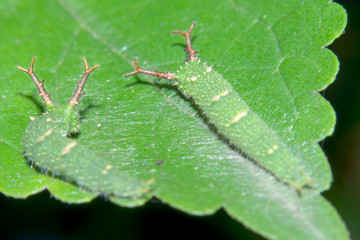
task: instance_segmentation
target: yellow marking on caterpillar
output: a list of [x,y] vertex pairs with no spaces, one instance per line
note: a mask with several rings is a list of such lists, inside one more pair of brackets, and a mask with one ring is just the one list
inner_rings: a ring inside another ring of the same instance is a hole
[[50,128],[50,129],[38,138],[37,142],[41,142],[42,141],[53,132],[52,128]]
[[36,118],[37,117],[31,116],[29,117],[31,121],[34,121]]
[[217,95],[212,98],[212,102],[218,102],[220,100],[221,96],[219,95]]
[[53,121],[53,119],[49,117],[49,118],[46,119],[47,122],[49,122]]
[[71,142],[65,146],[66,147],[62,150],[61,154],[64,155],[65,155],[71,152],[69,151],[78,144],[77,143],[76,141],[73,141]]
[[225,89],[225,90],[218,95],[217,95],[212,98],[212,102],[217,102],[219,101],[221,97],[228,95],[230,92],[228,89]]
[[278,149],[278,145],[273,145],[272,148],[268,149],[268,154],[273,154],[275,149],[276,151]]
[[206,68],[206,72],[211,72],[212,70],[212,66],[210,66]]
[[156,179],[153,178],[149,179],[146,183],[149,185],[153,184],[155,181],[155,180]]
[[198,77],[194,76],[190,78],[191,82],[192,80],[193,82],[197,80],[197,78]]
[[109,165],[106,165],[104,170],[102,170],[102,174],[105,175],[107,174],[110,169],[112,169],[113,166],[111,164],[107,164]]
[[232,119],[231,124],[236,123],[242,118],[246,116],[248,113],[248,112],[249,111],[245,110],[239,113]]
[[220,92],[220,96],[225,96],[229,94],[231,92],[227,89],[225,90],[221,93]]

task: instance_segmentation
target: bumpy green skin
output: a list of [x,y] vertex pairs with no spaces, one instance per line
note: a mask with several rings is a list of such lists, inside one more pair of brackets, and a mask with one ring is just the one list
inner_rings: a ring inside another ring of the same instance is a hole
[[37,165],[41,170],[48,171],[54,175],[58,176],[66,181],[74,183],[94,193],[109,196],[134,198],[143,196],[148,190],[148,185],[122,173],[104,159],[100,157],[76,141],[67,137],[67,133],[79,130],[78,114],[69,106],[58,108],[51,106],[47,113],[32,120],[28,125],[23,135],[22,143],[26,157]]
[[221,75],[205,64],[197,61],[187,63],[176,75],[180,90],[193,98],[195,102],[203,111],[209,119],[216,127],[220,133],[230,140],[232,144],[239,148],[260,165],[264,167],[271,172],[278,178],[299,189],[306,184],[310,183],[310,179],[304,171],[298,159],[285,144],[283,140],[278,137],[257,114],[250,110],[248,106],[240,97],[226,80]]

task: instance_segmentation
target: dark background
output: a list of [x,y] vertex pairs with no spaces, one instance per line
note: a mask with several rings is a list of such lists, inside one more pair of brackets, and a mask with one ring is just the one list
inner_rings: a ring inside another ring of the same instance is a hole
[[[222,210],[211,216],[205,217],[193,217],[171,208],[159,201],[152,201],[141,207],[133,209],[121,208],[109,202],[105,199],[96,199],[90,203],[79,205],[67,205],[52,198],[48,192],[44,191],[43,193],[32,196],[25,200],[18,200],[6,197],[0,194],[0,239],[106,239],[110,238],[133,239],[144,239],[163,238],[170,239],[175,237],[187,239],[203,238],[222,239],[262,239],[261,237],[249,231],[232,219]],[[330,46],[341,62],[340,71],[335,82],[325,92],[325,98],[331,102],[337,114],[337,123],[334,135],[328,138],[322,143],[331,165],[334,175],[334,182],[330,190],[323,194],[334,206],[342,217],[351,233],[352,239],[360,239],[360,46],[360,1],[336,1],[344,6],[348,13],[348,23],[345,33]]]
[[360,1],[336,1],[344,6],[348,13],[348,23],[344,34],[329,47],[338,57],[340,61],[340,71],[335,82],[325,91],[325,98],[329,100],[333,106],[337,114],[337,122],[335,131],[333,135],[324,141],[324,149],[329,159],[334,176],[334,182],[330,190],[323,194],[334,206],[342,217],[346,224],[351,234],[352,239],[360,239]]

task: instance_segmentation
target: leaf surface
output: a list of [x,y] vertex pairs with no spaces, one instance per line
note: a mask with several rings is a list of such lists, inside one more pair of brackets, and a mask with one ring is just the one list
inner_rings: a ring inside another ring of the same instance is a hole
[[[154,178],[154,195],[175,208],[197,215],[210,214],[222,207],[232,216],[253,230],[268,238],[287,239],[291,236],[301,239],[344,239],[348,237],[346,228],[334,209],[319,193],[329,188],[332,178],[330,168],[318,142],[333,132],[335,115],[330,104],[317,92],[326,88],[335,78],[339,65],[336,56],[325,47],[341,34],[346,24],[346,13],[342,7],[329,1],[165,1],[121,1],[116,4],[112,1],[44,1],[2,1],[0,23],[2,63],[0,81],[0,148],[2,158],[0,162],[0,190],[8,196],[23,198],[47,188],[59,200],[74,203],[87,202],[95,196],[72,185],[38,172],[27,164],[22,156],[21,137],[30,117],[39,114],[43,111],[32,81],[15,67],[19,65],[27,68],[32,57],[39,56],[34,69],[40,79],[46,78],[46,87],[55,103],[64,105],[76,87],[75,80],[80,78],[83,70],[81,56],[85,56],[90,65],[100,64],[100,68],[93,72],[85,88],[86,93],[81,100],[82,129],[78,140],[89,148],[108,158],[120,169],[144,180]],[[125,79],[124,74],[133,70],[132,61],[136,56],[141,66],[162,71],[176,71],[185,59],[183,38],[171,35],[172,30],[186,30],[194,20],[198,23],[193,34],[193,45],[198,50],[202,60],[214,65],[214,69],[222,74],[256,113],[280,136],[301,153],[303,164],[315,181],[315,189],[304,189],[300,198],[297,192],[280,182],[253,162],[229,147],[208,124],[191,101],[185,98],[171,85],[146,76]],[[122,199],[111,199],[121,205],[134,206],[143,204],[144,200],[126,201]],[[161,159],[163,164],[156,164]]]

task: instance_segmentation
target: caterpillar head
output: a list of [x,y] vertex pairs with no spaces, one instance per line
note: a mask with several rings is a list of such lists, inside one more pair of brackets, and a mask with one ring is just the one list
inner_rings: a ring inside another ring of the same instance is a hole
[[75,109],[75,108],[67,104],[61,107],[58,107],[54,105],[50,106],[48,106],[47,111],[43,116],[47,116],[46,117],[48,124],[53,124],[59,131],[64,136],[73,134],[79,132],[80,128],[80,124],[79,115]]
[[78,112],[75,111],[75,107],[79,104],[79,97],[83,94],[82,90],[88,77],[93,70],[99,66],[97,65],[89,69],[86,59],[83,57],[84,64],[85,66],[85,70],[80,82],[77,83],[77,87],[73,95],[65,106],[61,107],[57,107],[52,100],[49,95],[46,91],[44,87],[44,81],[40,82],[38,78],[35,74],[33,68],[36,57],[34,57],[31,62],[30,68],[26,69],[18,66],[17,68],[27,73],[31,78],[35,84],[39,91],[39,96],[42,96],[43,101],[47,108],[47,112],[52,116],[48,119],[52,119],[55,122],[61,126],[61,131],[67,134],[75,133],[79,132],[80,127],[79,116]]

